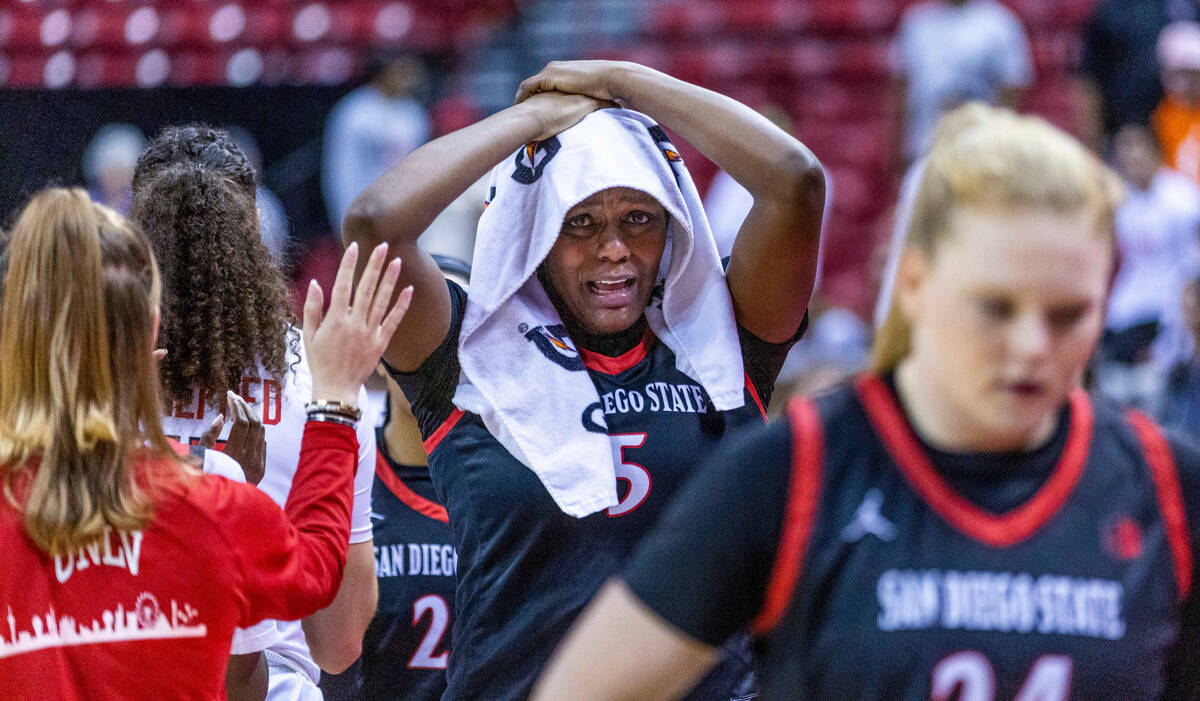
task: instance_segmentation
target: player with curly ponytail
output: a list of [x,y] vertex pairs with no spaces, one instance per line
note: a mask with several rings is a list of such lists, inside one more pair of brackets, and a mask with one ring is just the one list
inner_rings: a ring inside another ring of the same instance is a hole
[[[162,347],[168,350],[162,366],[163,385],[170,404],[163,424],[168,434],[192,443],[203,434],[230,394],[239,395],[257,411],[255,430],[265,437],[265,466],[258,486],[282,507],[292,487],[311,380],[303,346],[296,342],[285,279],[260,237],[255,202],[255,174],[245,155],[226,132],[201,125],[169,127],[154,137],[138,162],[134,177],[132,215],[148,233],[163,270]],[[281,639],[266,644],[270,669],[270,700],[319,698],[316,684],[321,671],[340,673],[358,657],[364,633],[374,613],[377,599],[370,517],[370,502],[376,451],[371,421],[362,421],[358,430],[359,452],[348,563],[342,589],[332,606],[303,621],[278,622]]]

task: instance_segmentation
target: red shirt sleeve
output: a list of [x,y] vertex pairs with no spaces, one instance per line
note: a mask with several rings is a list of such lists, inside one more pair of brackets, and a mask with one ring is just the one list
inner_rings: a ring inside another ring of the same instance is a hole
[[235,594],[240,610],[240,626],[245,627],[266,618],[296,620],[330,605],[339,588],[347,555],[354,474],[357,458],[357,442],[354,429],[330,423],[309,422],[304,429],[298,468],[283,512],[266,494],[252,487],[223,480],[212,480],[213,492],[205,495],[217,528],[228,544],[238,571],[234,575],[241,585]]

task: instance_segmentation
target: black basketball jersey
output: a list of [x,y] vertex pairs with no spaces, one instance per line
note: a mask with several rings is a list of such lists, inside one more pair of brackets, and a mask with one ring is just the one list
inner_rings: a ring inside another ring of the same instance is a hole
[[[437,501],[426,466],[406,466],[395,463],[381,450],[378,457],[372,496],[372,515],[376,573],[379,592],[377,610],[364,636],[362,656],[353,668],[339,675],[322,675],[321,685],[328,701],[358,699],[365,701],[400,699],[411,701],[435,701],[441,698],[446,686],[446,669],[450,652],[457,558],[452,544],[446,511]],[[384,446],[383,428],[377,429],[377,445]]]
[[576,616],[608,577],[620,571],[635,544],[652,525],[698,462],[738,428],[764,424],[763,405],[790,343],[774,345],[741,334],[747,373],[744,407],[716,413],[700,385],[677,369],[672,351],[649,335],[629,352],[617,358],[579,351],[598,393],[598,400],[580,419],[611,436],[617,474],[619,504],[581,519],[563,514],[535,474],[504,449],[476,415],[457,410],[450,402],[458,376],[457,333],[466,297],[452,284],[455,313],[447,339],[416,373],[392,373],[408,396],[423,433],[434,485],[449,514],[459,561],[454,646],[449,665],[447,699],[525,699],[540,670]]
[[[668,620],[703,641],[748,624],[757,635],[764,697],[773,699],[1158,699],[1171,678],[1172,650],[1181,626],[1181,604],[1190,592],[1193,569],[1188,515],[1195,518],[1200,460],[1193,450],[1169,445],[1149,419],[1092,403],[1082,391],[1073,394],[1049,449],[1049,468],[1011,508],[991,512],[964,496],[929,457],[884,379],[867,376],[814,402],[794,400],[787,420],[736,446],[701,474],[661,529],[649,538],[625,574],[634,592]],[[719,531],[686,516],[702,508],[734,513]],[[997,490],[1020,478],[1019,455],[993,456],[1018,470],[1012,478],[996,472]],[[747,491],[735,487],[752,475],[761,482]]]

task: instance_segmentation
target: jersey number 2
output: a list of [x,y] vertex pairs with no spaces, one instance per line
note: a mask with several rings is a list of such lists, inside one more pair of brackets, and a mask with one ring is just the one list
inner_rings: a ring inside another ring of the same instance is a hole
[[408,665],[409,669],[447,669],[448,650],[436,655],[434,653],[440,643],[449,623],[449,610],[446,602],[440,595],[430,594],[421,597],[414,602],[413,626],[417,626],[427,611],[431,613],[430,625]]
[[[992,666],[982,654],[974,651],[962,651],[944,658],[933,668],[931,701],[947,701],[953,697],[961,701],[992,701],[995,697],[995,674]],[[1070,657],[1062,655],[1044,655],[1036,660],[1013,701],[1065,701],[1069,695],[1073,665]]]
[[618,504],[607,509],[608,517],[617,517],[625,515],[637,509],[645,500],[651,490],[652,482],[649,472],[640,464],[629,462],[625,455],[627,449],[643,447],[647,437],[647,433],[631,433],[610,435],[611,444],[613,449],[617,482],[626,482],[629,486],[628,491]]

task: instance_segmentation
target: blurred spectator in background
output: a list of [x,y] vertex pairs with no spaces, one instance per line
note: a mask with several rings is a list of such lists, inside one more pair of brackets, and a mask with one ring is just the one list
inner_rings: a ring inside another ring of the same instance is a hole
[[1165,95],[1153,115],[1153,123],[1165,163],[1200,183],[1200,24],[1189,21],[1174,22],[1163,30],[1158,41],[1157,50]]
[[128,215],[130,206],[132,178],[137,159],[146,145],[145,136],[136,126],[123,123],[109,123],[101,127],[86,147],[82,159],[82,169],[88,193],[93,201],[106,205],[124,215]]
[[995,0],[924,0],[911,6],[904,12],[891,51],[893,86],[897,107],[896,144],[901,148],[896,161],[898,174],[928,149],[934,127],[942,114],[965,102],[975,100],[1017,108],[1024,90],[1032,83],[1033,71],[1030,50],[1024,27],[1010,10]]
[[1196,0],[1100,0],[1083,30],[1081,72],[1080,127],[1084,141],[1100,152],[1110,138],[1125,124],[1147,124],[1162,95],[1162,88],[1157,79],[1156,43],[1163,28],[1173,21],[1200,20],[1200,7]]
[[[723,259],[730,255],[733,242],[753,204],[753,198],[750,193],[723,170],[719,170],[711,182],[705,196],[703,204],[717,248],[719,257]],[[758,107],[758,111],[765,116],[774,124],[789,134],[793,133],[792,119],[784,108],[771,102]],[[827,177],[827,198],[826,209],[828,209],[833,180]]]
[[1099,390],[1119,401],[1130,403],[1152,411],[1156,409],[1168,371],[1190,352],[1191,341],[1181,310],[1181,296],[1186,284],[1200,272],[1196,238],[1200,232],[1200,189],[1186,177],[1161,165],[1154,138],[1144,126],[1126,125],[1114,138],[1115,164],[1126,186],[1126,197],[1115,214],[1120,263],[1109,299],[1107,321],[1096,378]]
[[350,92],[335,105],[326,123],[322,172],[322,185],[328,217],[334,231],[339,232],[344,214],[352,199],[399,159],[428,140],[430,136],[430,119],[425,108],[415,95],[425,81],[425,70],[419,59],[412,57],[377,59],[369,83]]
[[286,262],[290,247],[290,237],[288,219],[281,201],[262,181],[263,163],[257,140],[249,130],[237,125],[232,125],[224,128],[249,160],[256,174],[256,199],[258,210],[260,235],[262,240],[277,261],[282,264]]
[[434,254],[447,256],[465,261],[473,260],[476,232],[479,219],[484,210],[488,195],[488,176],[484,176],[472,185],[441,212],[418,239],[418,244],[422,249]]

